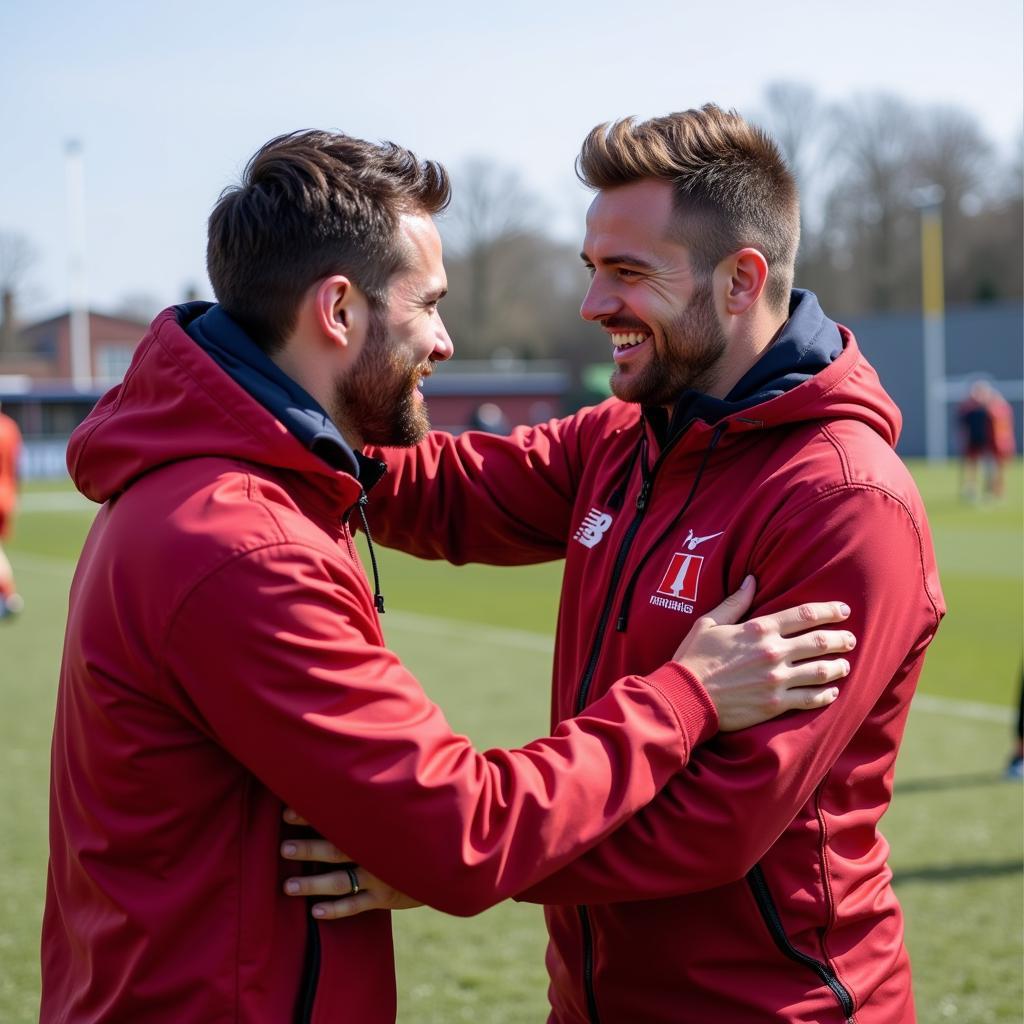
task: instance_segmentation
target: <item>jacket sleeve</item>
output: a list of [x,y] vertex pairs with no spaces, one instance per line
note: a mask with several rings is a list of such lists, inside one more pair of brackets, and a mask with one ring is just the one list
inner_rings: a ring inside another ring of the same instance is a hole
[[441,910],[471,915],[525,888],[587,849],[646,803],[686,761],[692,748],[718,728],[714,708],[699,682],[673,662],[644,677],[624,677],[582,716],[562,724],[554,734],[518,749],[477,752],[465,737],[453,733],[444,717],[393,653],[379,644],[377,629],[334,555],[296,544],[273,544],[238,556],[194,587],[172,622],[164,652],[166,699],[279,798],[299,810],[319,832],[391,885]]
[[427,559],[443,559],[454,564],[473,562],[503,565],[535,563],[563,557],[583,458],[584,413],[532,427],[518,427],[509,437],[471,431],[457,436],[432,431],[420,445],[408,449],[372,448],[366,453],[387,463],[388,473],[371,491],[368,512],[375,542]]
[[902,709],[909,699],[922,656],[943,612],[928,539],[900,500],[877,488],[839,489],[812,502],[760,540],[749,568],[737,567],[737,581],[745,570],[757,575],[759,604],[750,617],[815,600],[843,599],[852,607],[848,624],[859,640],[850,655],[851,673],[841,682],[839,699],[825,710],[789,714],[738,733],[721,733],[695,753],[688,767],[673,779],[653,803],[585,855],[516,898],[539,903],[595,903],[665,897],[711,888],[741,879],[773,845],[831,770],[864,773],[864,764],[839,764],[845,747],[873,713],[872,751],[886,764],[898,744]]

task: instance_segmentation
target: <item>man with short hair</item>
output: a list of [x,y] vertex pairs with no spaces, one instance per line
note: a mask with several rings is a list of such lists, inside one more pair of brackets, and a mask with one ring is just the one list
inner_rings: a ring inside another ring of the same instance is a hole
[[[859,644],[842,700],[826,709],[790,715],[708,742],[652,803],[597,846],[517,897],[546,905],[552,1024],[762,1024],[766,1021],[907,1024],[914,1019],[908,959],[879,820],[890,801],[894,763],[923,656],[945,611],[924,509],[911,477],[894,452],[901,417],[848,330],[826,318],[812,293],[791,289],[799,232],[797,185],[772,140],[735,114],[711,105],[642,122],[628,119],[593,129],[577,160],[580,178],[595,191],[581,254],[593,277],[580,312],[603,329],[612,348],[614,397],[592,409],[504,436],[432,434],[415,449],[374,451],[391,469],[375,497],[380,541],[423,557],[501,563],[559,554],[566,558],[556,644],[552,722],[581,712],[628,666],[657,665],[674,643],[675,629],[691,627],[749,572],[758,578],[757,608],[763,612],[835,592],[849,599]],[[301,891],[337,895],[338,886],[307,880]],[[328,859],[338,852],[313,840],[302,853]]]
[[[45,1022],[394,1022],[395,1000],[390,918],[381,912],[323,930],[282,888],[286,870],[277,855],[286,800],[321,832],[412,894],[452,913],[473,913],[541,880],[598,841],[645,804],[718,728],[741,728],[793,708],[826,707],[848,663],[821,655],[849,650],[849,632],[805,629],[846,615],[837,604],[815,605],[733,626],[753,595],[750,580],[660,665],[622,675],[585,713],[523,749],[477,753],[449,725],[383,641],[378,615],[384,609],[375,567],[372,592],[356,556],[349,522],[384,468],[356,453],[364,443],[412,445],[429,425],[417,385],[453,350],[436,307],[447,286],[433,216],[449,199],[444,169],[403,149],[317,131],[273,139],[250,160],[241,185],[224,193],[209,219],[208,268],[220,304],[193,303],[163,311],[139,347],[124,381],[103,398],[70,440],[68,466],[80,491],[101,503],[72,584],[52,750],[50,858],[43,930],[41,1019]],[[344,871],[354,893],[370,881],[351,865]]]

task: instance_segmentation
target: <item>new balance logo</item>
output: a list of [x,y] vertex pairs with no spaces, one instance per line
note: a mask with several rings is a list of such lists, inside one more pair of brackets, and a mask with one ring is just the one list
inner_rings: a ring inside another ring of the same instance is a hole
[[593,548],[603,539],[604,535],[613,522],[613,517],[607,513],[603,513],[593,507],[585,517],[574,535],[574,539],[588,548]]
[[695,536],[692,529],[690,529],[687,537],[683,543],[687,550],[693,552],[701,544],[707,541],[722,535],[724,531],[701,537]]

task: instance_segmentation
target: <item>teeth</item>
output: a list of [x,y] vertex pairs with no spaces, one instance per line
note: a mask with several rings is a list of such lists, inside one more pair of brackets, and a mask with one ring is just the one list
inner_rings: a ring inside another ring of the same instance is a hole
[[645,333],[631,332],[632,333],[613,334],[611,338],[613,345],[617,348],[633,347],[645,340],[647,336]]

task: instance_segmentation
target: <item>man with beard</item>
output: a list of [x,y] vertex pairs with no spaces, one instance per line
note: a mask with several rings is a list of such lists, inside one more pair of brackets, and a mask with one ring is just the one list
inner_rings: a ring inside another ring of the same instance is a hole
[[[751,600],[751,584],[712,613],[678,650],[640,675],[627,672],[585,713],[524,748],[480,754],[455,733],[382,640],[380,586],[371,592],[356,555],[349,523],[384,468],[356,453],[364,443],[412,445],[429,426],[417,384],[453,351],[436,306],[447,286],[433,217],[449,200],[444,170],[392,144],[377,146],[340,135],[308,131],[272,140],[253,157],[239,186],[222,195],[209,221],[208,268],[219,303],[176,306],[158,316],[122,383],[105,396],[70,440],[68,466],[81,492],[102,503],[73,581],[53,741],[50,853],[42,954],[42,1020],[181,1022],[310,1020],[372,1024],[395,1020],[390,915],[380,912],[324,930],[283,892],[281,813],[286,799],[331,839],[409,892],[453,913],[473,913],[537,882],[594,844],[647,802],[718,729],[742,728],[789,709],[827,706],[848,663],[821,655],[850,649],[850,633],[806,628],[845,617],[840,605],[814,605],[732,626]],[[351,866],[346,873],[353,891],[369,883]]]
[[[675,630],[690,628],[749,572],[758,578],[757,608],[763,612],[838,592],[850,601],[858,646],[842,700],[826,709],[790,715],[707,743],[651,804],[599,845],[517,897],[546,905],[553,1024],[761,1024],[765,1021],[906,1024],[914,1019],[908,959],[879,820],[890,800],[894,761],[923,657],[944,610],[924,509],[913,481],[893,451],[901,418],[849,331],[826,318],[812,293],[792,289],[800,221],[796,185],[774,142],[736,115],[712,105],[639,123],[632,119],[596,127],[584,142],[577,170],[595,192],[581,255],[593,277],[581,311],[611,343],[614,397],[593,409],[504,436],[432,434],[415,449],[375,452],[391,469],[374,500],[380,540],[421,556],[505,564],[555,555],[566,559],[556,647],[552,722],[581,712],[628,667],[657,665],[674,644]],[[375,906],[372,894],[325,902],[321,912],[340,917]],[[347,891],[328,875],[295,883],[299,893],[333,895]],[[292,855],[323,860],[341,856],[328,842],[309,840]],[[365,868],[395,885],[383,866],[367,860]]]

